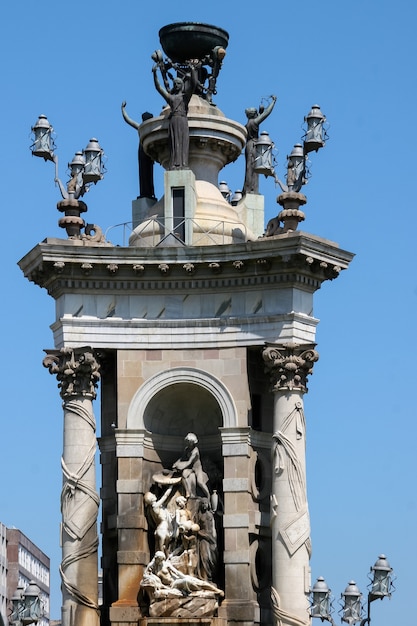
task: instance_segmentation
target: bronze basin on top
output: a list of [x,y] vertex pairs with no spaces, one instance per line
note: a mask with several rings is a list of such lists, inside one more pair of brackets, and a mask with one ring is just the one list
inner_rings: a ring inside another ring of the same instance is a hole
[[226,31],[218,27],[202,23],[188,22],[181,22],[167,25],[161,28],[159,32],[159,37],[162,48],[165,53],[173,62],[182,63],[187,60],[192,59],[202,59],[212,51],[215,47],[219,46],[226,48],[228,44],[229,36]]

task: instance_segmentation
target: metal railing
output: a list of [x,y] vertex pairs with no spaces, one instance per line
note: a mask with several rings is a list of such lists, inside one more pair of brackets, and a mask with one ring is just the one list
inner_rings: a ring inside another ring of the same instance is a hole
[[[135,245],[140,245],[141,238],[147,247],[154,247],[160,245],[170,237],[174,237],[181,245],[207,245],[207,240],[211,243],[216,245],[234,242],[247,241],[247,230],[244,224],[223,220],[213,223],[213,218],[201,218],[197,220],[193,218],[163,220],[153,217],[140,224],[133,229],[133,222],[125,222],[111,226],[105,232],[105,238],[109,241],[109,233],[121,228],[122,234],[122,243],[113,242],[117,245],[128,246],[130,234],[134,231],[136,239]],[[204,221],[210,222],[206,229],[201,225]],[[174,220],[174,226],[170,229],[167,224],[168,220],[171,224]],[[187,238],[191,240],[189,244],[184,243]],[[116,236],[116,241],[120,240]]]

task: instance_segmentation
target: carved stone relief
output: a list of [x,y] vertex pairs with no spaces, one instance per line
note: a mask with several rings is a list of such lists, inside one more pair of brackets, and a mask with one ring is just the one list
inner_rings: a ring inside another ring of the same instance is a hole
[[155,542],[155,553],[146,568],[139,588],[146,601],[150,617],[192,617],[213,616],[217,610],[219,600],[225,593],[214,583],[218,554],[216,524],[215,518],[218,496],[216,492],[210,493],[209,486],[209,477],[203,468],[198,447],[198,439],[194,433],[187,433],[183,455],[169,468],[153,475],[154,483],[150,491],[144,495],[145,511]]

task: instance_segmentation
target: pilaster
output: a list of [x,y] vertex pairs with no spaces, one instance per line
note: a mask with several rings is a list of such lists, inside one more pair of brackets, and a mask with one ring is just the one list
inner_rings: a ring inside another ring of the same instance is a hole
[[250,473],[252,465],[249,436],[250,428],[223,428],[221,432],[224,464],[224,477],[223,481],[224,501],[224,514],[223,519],[224,535],[225,598],[219,609],[219,617],[236,624],[252,624],[259,623],[259,606],[252,585],[251,576],[252,562],[252,555],[250,543],[250,533],[254,514],[251,494]]
[[118,550],[117,554],[118,572],[118,600],[112,607],[119,607],[126,606],[137,607],[137,600],[140,581],[145,567],[149,560],[149,550],[147,540],[147,522],[143,514],[143,497],[144,493],[143,476],[143,452],[145,431],[116,429],[115,433],[118,476],[116,488],[118,496],[117,519]]
[[[166,171],[164,174],[164,214],[165,236],[172,232],[176,236],[186,245],[191,245],[193,236],[193,225],[192,221],[195,215],[197,197],[195,185],[196,185],[195,176],[191,170],[178,170]],[[179,194],[180,198],[176,198],[175,194]]]

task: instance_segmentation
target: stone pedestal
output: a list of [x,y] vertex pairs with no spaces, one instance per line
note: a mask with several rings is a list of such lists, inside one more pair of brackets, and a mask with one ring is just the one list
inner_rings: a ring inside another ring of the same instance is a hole
[[227,621],[218,617],[208,618],[177,618],[173,619],[169,618],[151,618],[141,618],[138,623],[138,626],[226,626]]
[[[225,165],[237,159],[245,144],[246,130],[242,125],[225,117],[220,109],[211,105],[199,96],[192,95],[187,116],[190,136],[188,169],[168,171],[169,177],[185,175],[187,171],[193,174],[195,183],[189,189],[193,189],[194,196],[186,203],[190,208],[191,199],[194,205],[185,215],[186,227],[190,234],[185,240],[186,245],[209,245],[242,242],[256,238],[249,225],[242,220],[234,208],[223,197],[218,188],[218,173]],[[147,154],[167,170],[170,161],[168,131],[168,122],[169,108],[165,107],[160,116],[148,120],[141,125],[139,130],[141,142]],[[157,215],[158,222],[169,224],[169,210],[171,205],[170,190],[173,186],[165,184],[165,197],[153,206],[147,217]],[[130,245],[157,245],[159,240],[153,231],[151,244],[149,237],[143,238],[143,229],[145,224],[145,232],[152,228],[158,233],[158,227],[145,219],[136,228],[130,239]],[[166,236],[166,232],[162,232],[160,239]]]
[[141,616],[140,612],[139,607],[133,605],[131,606],[114,606],[110,607],[110,612],[109,616],[112,626],[136,626],[140,623],[147,622]]
[[281,231],[283,233],[289,232],[297,230],[299,223],[305,220],[305,216],[304,212],[300,210],[300,206],[306,205],[307,200],[304,194],[297,192],[288,191],[283,193],[278,196],[277,201],[283,208],[278,215],[277,218],[280,222],[283,222],[283,227]]
[[265,229],[264,216],[264,196],[259,194],[247,193],[235,208],[242,222],[246,224],[255,237],[261,237],[264,233]]
[[218,606],[218,602],[213,594],[207,594],[203,597],[191,594],[181,598],[161,598],[156,600],[151,604],[150,611],[150,618],[155,617],[161,619],[168,616],[170,620],[178,619],[188,619],[197,620],[200,618],[211,618],[217,612]]

